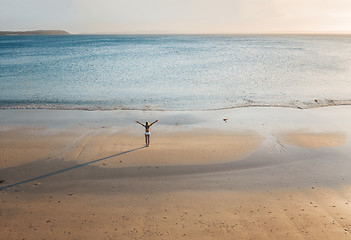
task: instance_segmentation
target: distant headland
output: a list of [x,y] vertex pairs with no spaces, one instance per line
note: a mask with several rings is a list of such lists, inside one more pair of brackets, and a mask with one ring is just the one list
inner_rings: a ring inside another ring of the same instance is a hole
[[70,33],[66,31],[60,30],[35,30],[33,31],[0,31],[0,35],[69,35]]

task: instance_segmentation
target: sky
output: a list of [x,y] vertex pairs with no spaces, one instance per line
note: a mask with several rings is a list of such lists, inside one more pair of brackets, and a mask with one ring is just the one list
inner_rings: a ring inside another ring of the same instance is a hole
[[351,33],[351,0],[0,0],[0,31],[13,31],[47,29],[56,29],[65,30],[72,33],[210,33],[220,34],[225,33],[328,33]]

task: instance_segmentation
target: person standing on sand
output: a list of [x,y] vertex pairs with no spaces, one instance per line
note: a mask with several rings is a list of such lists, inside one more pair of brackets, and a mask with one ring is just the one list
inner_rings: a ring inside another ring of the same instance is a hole
[[159,121],[157,120],[152,123],[150,125],[148,121],[145,123],[145,125],[141,123],[139,121],[135,121],[139,124],[142,125],[145,129],[145,138],[146,146],[149,147],[150,141],[150,127],[155,123]]

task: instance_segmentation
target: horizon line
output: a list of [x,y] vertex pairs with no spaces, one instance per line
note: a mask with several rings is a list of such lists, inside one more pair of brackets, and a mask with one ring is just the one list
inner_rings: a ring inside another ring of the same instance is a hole
[[351,31],[268,31],[256,32],[252,31],[242,32],[188,32],[166,31],[134,31],[112,32],[75,32],[73,33],[66,30],[62,30],[54,29],[56,30],[48,29],[39,29],[35,30],[0,30],[0,32],[24,32],[47,31],[64,31],[72,35],[351,35]]

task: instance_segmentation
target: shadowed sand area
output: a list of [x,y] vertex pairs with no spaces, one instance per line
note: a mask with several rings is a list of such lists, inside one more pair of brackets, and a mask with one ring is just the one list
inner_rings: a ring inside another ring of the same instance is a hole
[[[350,154],[351,112],[349,107],[338,108],[302,110],[266,108],[240,109],[210,112],[153,112],[113,111],[109,112],[33,111],[1,111],[0,120],[0,239],[326,239],[350,239],[351,223],[351,163]],[[159,123],[151,128],[151,147],[144,147],[143,129],[133,123],[135,119],[160,119]],[[221,120],[228,117],[227,124]]]

